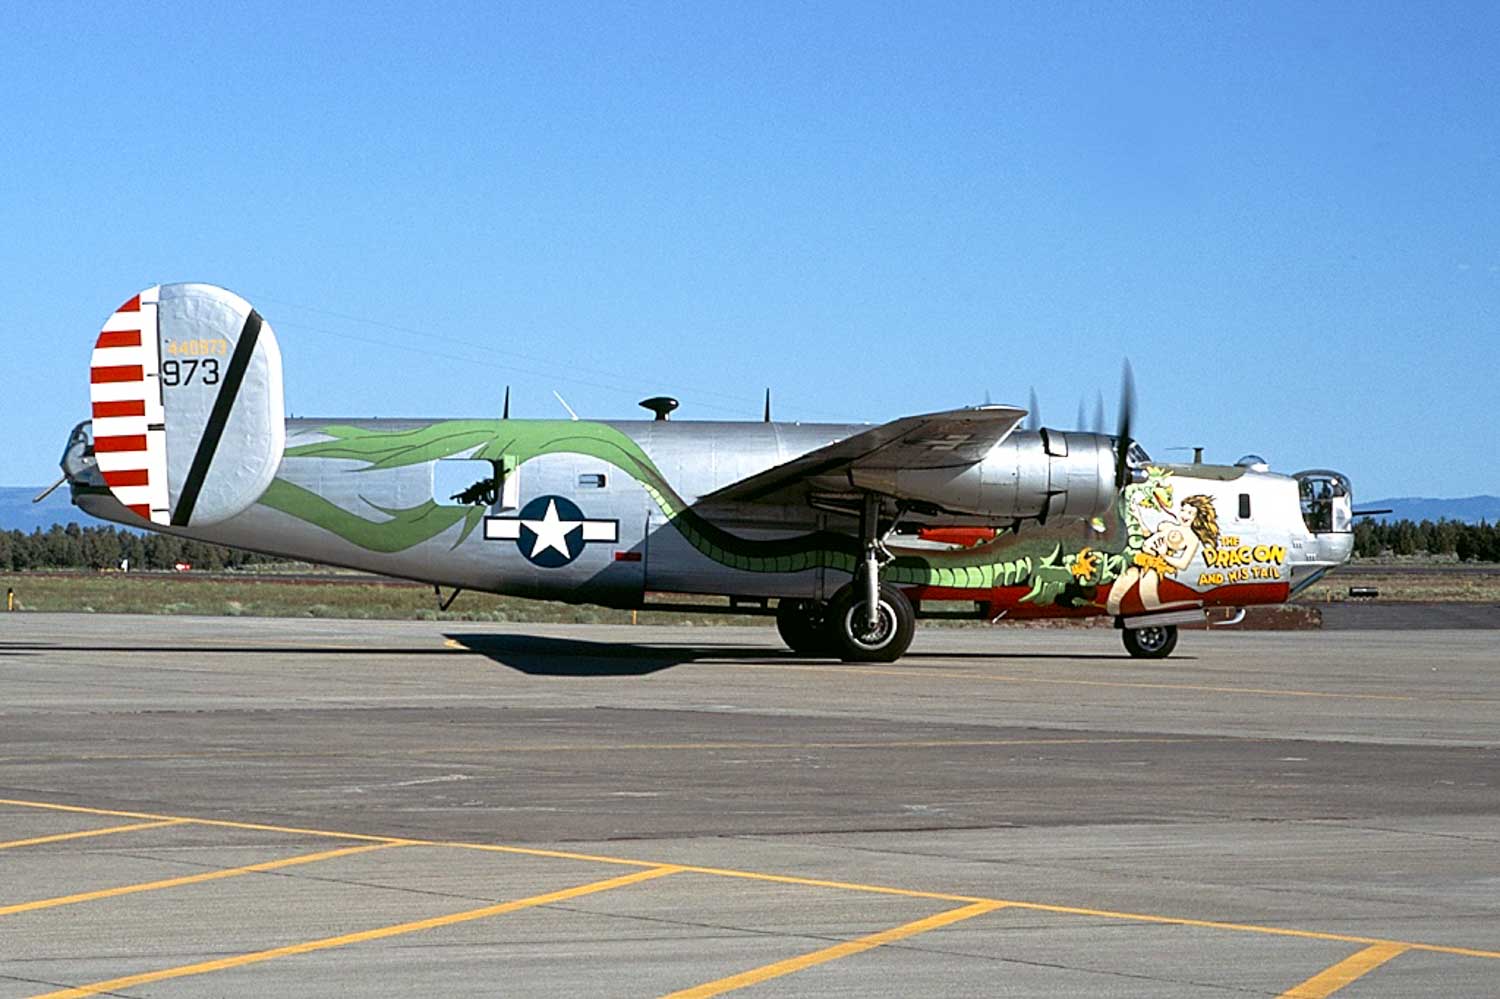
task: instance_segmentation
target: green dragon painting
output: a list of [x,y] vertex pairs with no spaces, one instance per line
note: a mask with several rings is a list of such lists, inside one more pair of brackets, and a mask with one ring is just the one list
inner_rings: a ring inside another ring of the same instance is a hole
[[[320,429],[327,440],[291,446],[284,452],[288,462],[303,458],[344,459],[363,463],[361,471],[399,468],[457,456],[519,465],[548,454],[573,453],[601,459],[622,470],[642,486],[668,523],[700,553],[720,564],[751,572],[784,573],[819,568],[853,574],[861,555],[855,538],[823,530],[785,539],[754,540],[737,537],[704,519],[678,494],[639,444],[611,425],[585,421],[452,420],[407,429],[387,430],[333,424]],[[1086,546],[1066,554],[1057,542],[1049,554],[1017,553],[1014,540],[1005,536],[972,548],[918,555],[902,553],[884,569],[883,578],[897,585],[976,590],[1029,585],[1024,603],[1080,606],[1093,600],[1093,591],[1117,578],[1131,552],[1108,553]],[[444,505],[431,500],[403,510],[374,507],[389,519],[372,520],[347,510],[287,480],[279,477],[259,500],[261,504],[320,527],[363,549],[387,553],[402,551],[462,525],[453,547],[463,543],[485,517],[483,506]],[[1168,474],[1153,468],[1154,480],[1127,487],[1124,508],[1130,542],[1138,545],[1139,523],[1129,509],[1142,489],[1159,487]]]

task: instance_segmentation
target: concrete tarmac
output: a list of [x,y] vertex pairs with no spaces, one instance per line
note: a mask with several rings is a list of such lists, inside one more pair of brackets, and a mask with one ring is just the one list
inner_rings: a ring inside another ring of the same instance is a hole
[[770,628],[652,628],[10,614],[0,618],[0,997],[43,995],[589,995],[1328,996],[1500,996],[1500,634],[1494,631],[1186,633],[1171,660],[1129,660],[1109,630],[930,629],[894,666],[853,666],[786,653]]
[[1500,604],[1475,602],[1451,603],[1349,600],[1315,605],[1320,611],[1322,628],[1326,630],[1363,630],[1500,629]]

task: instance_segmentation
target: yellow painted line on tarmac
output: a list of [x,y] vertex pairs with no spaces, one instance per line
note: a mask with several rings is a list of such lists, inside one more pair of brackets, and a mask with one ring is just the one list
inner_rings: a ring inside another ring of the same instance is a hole
[[[1011,904],[1005,901],[944,893],[849,882],[823,880],[787,875],[780,875],[684,864],[678,864],[678,868],[681,872],[811,887],[957,902]],[[516,846],[470,843],[454,841],[440,841],[429,845],[470,850],[644,867],[656,866],[659,862]]]
[[707,983],[672,993],[664,999],[703,999],[754,985],[832,961],[852,956],[878,947],[1006,907],[1002,902],[981,902],[957,909],[953,909],[899,926]]
[[1401,944],[1390,943],[1372,945],[1322,971],[1280,995],[1277,999],[1324,999],[1411,948]]
[[411,840],[402,838],[351,833],[214,819],[174,816],[121,810],[101,809],[79,806],[14,799],[0,799],[0,806],[24,807],[96,815],[133,818],[149,820],[170,820],[215,827],[313,836],[371,842],[387,845],[433,845],[430,841]]
[[126,976],[47,993],[36,999],[74,999],[165,980],[209,973],[277,959],[443,927],[598,893],[676,873],[681,869],[667,864],[631,874],[521,899],[455,913],[222,958]]
[[22,839],[5,842],[0,842],[0,850],[12,848],[60,842],[92,837],[152,829],[189,823],[191,820],[179,818],[168,818],[155,821],[143,822]]
[[1353,935],[1272,926],[1087,908],[1011,900],[1008,905],[1019,909],[1165,925],[1174,925],[1287,937],[1381,946],[1397,946],[1407,949],[1461,956],[1500,960],[1500,951],[1376,938]]
[[671,871],[803,886],[976,904],[980,903],[1059,914],[1163,925],[1172,925],[1377,946],[1397,946],[1427,952],[1500,960],[1500,951],[1262,925],[974,896],[723,868],[528,847],[413,838],[388,837],[187,817],[165,816],[0,798],[0,805],[7,805],[151,819],[180,818],[185,822],[213,826],[370,841],[375,845],[350,850],[374,849],[383,846],[431,846],[655,869],[669,866]]
[[402,845],[397,843],[378,843],[337,849],[232,868],[213,870],[196,874],[8,905],[0,907],[1,916],[105,899],[138,893],[174,888],[255,873],[272,871],[294,866],[339,858]]
[[816,672],[886,676],[927,679],[932,678],[1010,683],[1223,693],[1262,696],[1405,702],[1432,700],[1414,696],[1209,685],[1139,681],[1117,681],[1025,676],[962,671],[939,667],[925,668],[877,667],[846,665],[832,666],[742,663],[714,662],[714,668]]
[[[1394,945],[1428,952],[1500,960],[1500,950],[1486,950],[1272,926],[1100,909],[899,888],[885,886],[685,864],[679,866],[681,872],[811,887],[999,906],[1060,914],[1164,925],[1171,925],[1287,937],[1373,945]],[[456,848],[648,867],[656,862],[522,847],[445,841],[428,844]]]

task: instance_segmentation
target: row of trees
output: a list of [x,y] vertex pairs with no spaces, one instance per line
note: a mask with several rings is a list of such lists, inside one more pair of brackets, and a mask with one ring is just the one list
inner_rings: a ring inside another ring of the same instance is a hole
[[16,530],[0,532],[0,571],[76,568],[114,569],[128,558],[130,569],[170,569],[180,562],[191,564],[194,569],[216,570],[284,560],[160,534],[138,533],[112,527],[82,526],[72,523],[28,534]]
[[1355,529],[1355,554],[1361,557],[1372,557],[1384,554],[1411,555],[1424,553],[1434,555],[1455,555],[1462,561],[1500,562],[1500,523],[1492,525],[1485,522],[1470,524],[1448,520],[1414,522],[1408,519],[1386,522],[1365,518],[1357,523]]
[[[216,570],[284,560],[160,534],[143,534],[115,528],[70,524],[28,534],[16,530],[0,532],[0,571],[64,568],[116,568],[126,558],[133,569],[170,569],[180,562],[190,563],[195,569]],[[1454,555],[1465,561],[1500,562],[1500,524],[1467,524],[1448,520],[1416,522],[1405,520],[1384,523],[1365,518],[1355,526],[1355,554],[1363,558],[1386,554],[1405,555]]]

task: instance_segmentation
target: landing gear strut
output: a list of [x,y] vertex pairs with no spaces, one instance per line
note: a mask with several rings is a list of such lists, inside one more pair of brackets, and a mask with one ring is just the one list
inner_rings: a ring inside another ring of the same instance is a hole
[[880,582],[881,567],[893,559],[880,533],[879,521],[881,498],[873,494],[865,494],[859,527],[863,553],[862,563],[855,579],[836,594],[829,606],[827,625],[837,651],[845,661],[894,661],[907,651],[914,633],[915,615],[910,602],[897,587]]
[[778,603],[776,619],[781,637],[793,651],[811,655],[835,655],[847,662],[892,662],[908,650],[915,630],[915,612],[910,601],[898,587],[880,580],[881,567],[892,559],[879,530],[880,496],[865,495],[860,520],[862,554],[854,579],[840,589],[828,603],[803,599],[783,599]]
[[878,536],[878,523],[881,498],[873,494],[865,494],[860,522],[860,533],[864,551],[863,574],[866,628],[872,631],[879,627],[880,580],[879,576],[881,565],[893,558]]
[[893,558],[880,534],[880,497],[866,494],[859,516],[859,539],[863,551],[852,577],[829,601],[784,599],[775,605],[775,627],[790,650],[807,655],[835,655],[848,663],[891,663],[906,653],[916,629],[916,613],[906,595],[890,583],[880,582],[880,568]]

